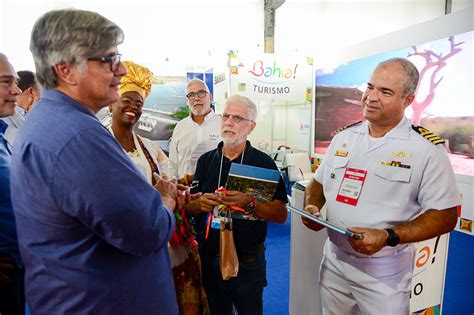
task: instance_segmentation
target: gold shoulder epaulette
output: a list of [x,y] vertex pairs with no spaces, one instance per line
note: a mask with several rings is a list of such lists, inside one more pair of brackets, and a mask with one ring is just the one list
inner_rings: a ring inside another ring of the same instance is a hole
[[363,121],[361,120],[359,121],[358,121],[354,123],[350,124],[336,130],[335,133],[336,134],[346,129],[359,124]]
[[445,143],[445,141],[435,134],[434,134],[425,128],[421,126],[418,126],[412,125],[412,129],[425,138],[431,142],[436,145]]

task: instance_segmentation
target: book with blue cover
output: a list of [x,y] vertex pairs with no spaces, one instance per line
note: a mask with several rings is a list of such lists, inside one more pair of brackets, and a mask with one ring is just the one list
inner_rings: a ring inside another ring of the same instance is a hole
[[[271,201],[275,193],[281,175],[278,170],[263,168],[241,164],[236,163],[232,163],[225,188],[230,191],[239,191],[252,196],[259,201]],[[252,220],[259,220],[259,218],[254,215],[238,211],[232,211],[232,218]]]

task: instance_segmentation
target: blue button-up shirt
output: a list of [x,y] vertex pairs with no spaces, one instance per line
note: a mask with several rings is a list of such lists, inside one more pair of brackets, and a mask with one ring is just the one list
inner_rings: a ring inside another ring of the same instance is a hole
[[89,110],[64,94],[54,90],[45,90],[35,110],[30,113],[17,138],[13,149],[12,168],[12,190],[20,192],[12,196],[21,254],[26,268],[25,283],[27,301],[33,314],[178,314],[178,309],[167,247],[167,243],[174,229],[174,216],[162,203],[160,195],[143,177],[123,151],[120,145]]
[[0,253],[7,253],[14,258],[18,265],[20,262],[20,257],[18,249],[17,237],[15,229],[15,221],[12,206],[10,192],[10,175],[11,153],[11,145],[4,139],[4,134],[7,128],[7,124],[0,118]]

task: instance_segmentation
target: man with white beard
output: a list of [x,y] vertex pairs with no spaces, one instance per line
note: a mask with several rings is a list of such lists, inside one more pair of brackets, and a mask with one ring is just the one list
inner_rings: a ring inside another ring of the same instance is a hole
[[178,122],[175,128],[170,142],[169,155],[169,168],[168,173],[169,177],[175,177],[182,180],[183,183],[188,184],[192,181],[192,176],[195,172],[197,160],[202,154],[215,148],[220,141],[219,132],[219,126],[220,120],[211,107],[212,100],[212,96],[206,83],[200,79],[194,78],[187,83],[186,90],[186,96],[188,105],[190,112],[189,116]]
[[[263,314],[263,305],[262,301],[263,289],[267,283],[266,278],[265,241],[268,221],[284,223],[287,217],[286,201],[287,199],[285,187],[281,177],[272,200],[266,202],[258,201],[253,197],[238,191],[228,191],[225,196],[219,196],[214,193],[220,186],[225,186],[232,162],[263,168],[278,170],[274,162],[267,154],[252,147],[247,138],[256,125],[257,108],[253,101],[243,96],[235,95],[227,98],[221,120],[221,141],[217,148],[202,155],[198,160],[193,183],[193,193],[202,192],[202,196],[196,200],[186,205],[186,211],[195,217],[197,224],[198,236],[199,249],[202,263],[203,284],[208,298],[211,314],[232,314],[233,304],[239,314]],[[229,207],[239,207],[261,219],[256,221],[240,219],[233,219],[233,235],[236,249],[239,260],[239,271],[237,276],[223,281],[219,267],[219,242],[220,230],[211,225],[207,234],[206,222],[213,208],[218,205],[223,205]]]

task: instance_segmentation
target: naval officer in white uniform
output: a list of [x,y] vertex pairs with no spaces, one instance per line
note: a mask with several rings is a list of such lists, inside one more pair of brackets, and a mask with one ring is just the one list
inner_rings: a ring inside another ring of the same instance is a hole
[[[350,239],[329,229],[320,270],[321,297],[324,314],[408,314],[411,283],[415,250],[413,244],[452,231],[457,221],[456,206],[461,203],[452,168],[441,139],[424,128],[412,126],[404,114],[405,109],[413,102],[419,77],[416,67],[408,59],[396,58],[381,62],[373,72],[361,101],[365,122],[355,124],[338,133],[331,142],[323,162],[306,190],[305,201],[305,210],[318,215],[322,206],[327,203],[327,219],[364,235],[362,240]],[[304,225],[318,231],[324,227],[303,218]]]

